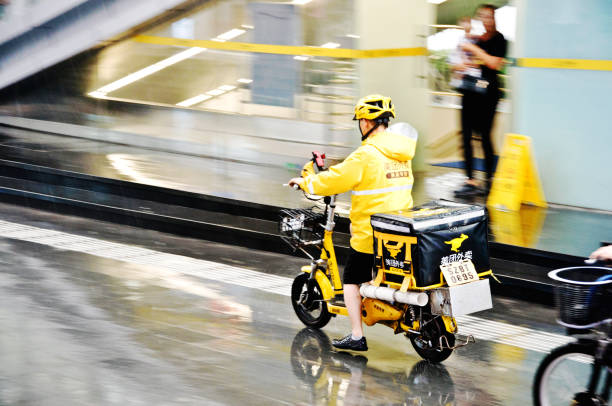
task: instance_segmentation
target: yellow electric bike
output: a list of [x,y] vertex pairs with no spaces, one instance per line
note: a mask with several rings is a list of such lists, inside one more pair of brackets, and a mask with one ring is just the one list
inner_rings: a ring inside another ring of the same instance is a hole
[[[363,298],[361,319],[369,326],[379,323],[390,327],[395,334],[405,334],[421,357],[432,362],[440,362],[448,358],[454,349],[475,341],[471,335],[455,340],[459,330],[454,317],[491,308],[492,304],[488,276],[492,276],[488,258],[486,230],[486,213],[483,207],[447,202],[437,201],[413,209],[371,216],[374,233],[375,276],[372,282],[361,285],[360,292]],[[322,328],[336,315],[349,316],[343,298],[343,289],[332,237],[336,221],[336,196],[316,197],[305,195],[311,199],[323,199],[324,209],[284,209],[280,211],[279,231],[281,238],[295,250],[303,252],[311,261],[293,281],[291,295],[292,304],[298,318],[309,328]],[[314,166],[323,171],[323,154],[313,153]]]

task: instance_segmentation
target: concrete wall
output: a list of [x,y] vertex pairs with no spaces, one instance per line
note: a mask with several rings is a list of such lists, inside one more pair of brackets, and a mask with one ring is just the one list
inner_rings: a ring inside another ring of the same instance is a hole
[[[513,68],[511,72],[514,84],[513,131],[532,137],[538,166],[546,198],[549,202],[597,209],[612,210],[612,138],[610,122],[610,95],[612,91],[612,72],[606,71],[530,68]],[[517,0],[519,14],[517,42],[514,57],[612,60],[612,2],[608,0]]]
[[[359,71],[361,96],[374,93],[378,93],[390,96],[394,102],[398,121],[406,121],[418,130],[420,139],[417,149],[417,154],[413,162],[413,168],[418,171],[424,169],[424,139],[429,129],[429,102],[426,75],[427,69],[425,56],[411,57],[377,58],[361,60]],[[367,49],[414,47],[424,47],[428,24],[432,24],[435,17],[434,5],[421,0],[383,0],[375,2],[368,0],[357,0],[355,3],[357,32],[360,36],[360,48]]]

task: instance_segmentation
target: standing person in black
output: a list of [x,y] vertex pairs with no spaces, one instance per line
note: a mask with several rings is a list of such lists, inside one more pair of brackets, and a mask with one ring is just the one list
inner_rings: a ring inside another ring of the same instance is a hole
[[[503,35],[496,30],[495,17],[495,6],[486,4],[478,7],[475,18],[483,23],[485,31],[475,44],[466,42],[461,45],[462,49],[471,55],[471,62],[468,67],[479,67],[481,71],[481,77],[461,87],[462,97],[461,123],[466,174],[468,178],[465,184],[453,193],[458,197],[480,195],[488,191],[493,176],[494,158],[493,148],[490,134],[496,109],[500,96],[499,84],[497,74],[503,65],[507,47],[507,42]],[[471,141],[473,131],[478,132],[481,136],[485,159],[487,181],[484,190],[480,188],[473,176],[473,152]],[[453,66],[454,69],[463,70],[465,66]]]

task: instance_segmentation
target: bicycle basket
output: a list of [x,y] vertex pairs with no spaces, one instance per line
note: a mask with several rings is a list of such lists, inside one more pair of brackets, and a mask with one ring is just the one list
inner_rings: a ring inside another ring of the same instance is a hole
[[559,323],[565,327],[581,329],[593,328],[602,321],[612,319],[612,269],[601,267],[583,267],[563,268],[549,272],[548,276],[559,283],[555,288],[555,299],[559,314]]
[[279,232],[281,238],[294,248],[323,239],[322,238],[323,227],[321,225],[325,219],[325,214],[306,209],[283,209],[280,211]]

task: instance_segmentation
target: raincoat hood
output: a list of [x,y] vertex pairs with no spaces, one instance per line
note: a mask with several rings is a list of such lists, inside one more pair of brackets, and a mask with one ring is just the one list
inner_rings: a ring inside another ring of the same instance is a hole
[[370,145],[374,147],[387,157],[397,161],[404,162],[412,159],[415,151],[415,143],[418,137],[416,130],[407,123],[398,123],[389,127],[386,131],[375,133],[362,142],[362,145]]

